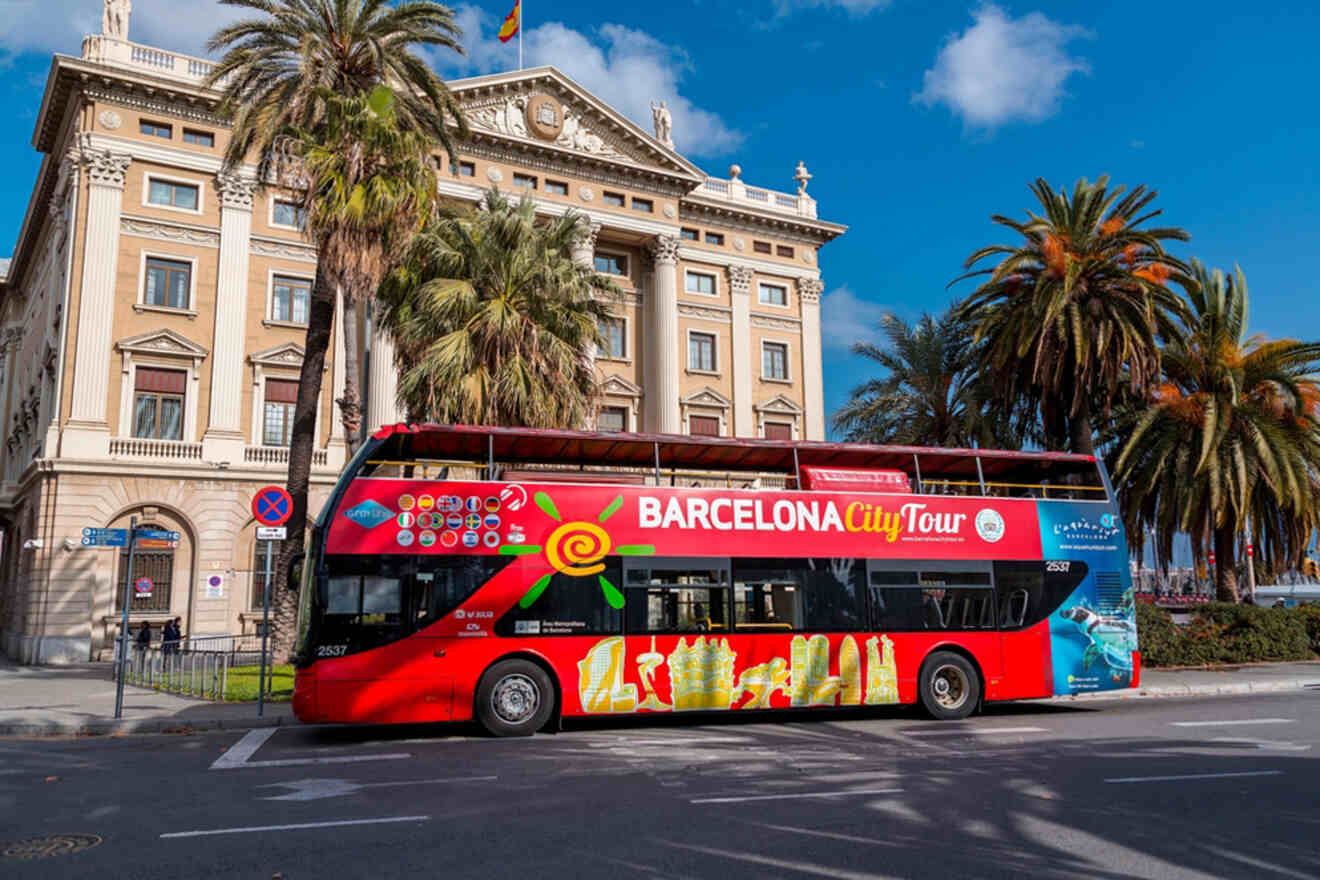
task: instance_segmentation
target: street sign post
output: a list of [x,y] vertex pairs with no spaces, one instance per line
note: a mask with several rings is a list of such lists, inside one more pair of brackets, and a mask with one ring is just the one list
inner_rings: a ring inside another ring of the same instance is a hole
[[89,538],[88,531],[95,533],[104,532],[118,532],[124,534],[124,543],[110,546],[128,546],[128,555],[123,610],[121,620],[120,644],[116,682],[115,719],[122,718],[124,678],[126,673],[127,658],[129,613],[133,594],[133,571],[137,530],[137,516],[130,518],[130,528],[126,530],[102,530],[98,529],[84,530],[84,542]]
[[268,654],[269,620],[269,605],[271,590],[272,566],[275,542],[286,538],[287,531],[284,526],[292,512],[292,498],[284,488],[277,486],[267,486],[257,492],[252,499],[252,513],[260,526],[257,531],[257,540],[267,540],[263,597],[263,615],[261,661],[258,700],[258,717],[264,716],[264,700]]
[[82,532],[81,545],[88,547],[113,547],[122,548],[127,546],[127,540],[128,530],[124,529],[104,528],[84,528]]

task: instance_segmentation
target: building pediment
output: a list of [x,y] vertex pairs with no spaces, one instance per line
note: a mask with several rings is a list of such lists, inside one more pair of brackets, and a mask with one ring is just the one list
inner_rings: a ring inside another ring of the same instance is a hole
[[732,401],[714,389],[707,386],[682,397],[681,402],[685,405],[727,409],[732,406]]
[[248,355],[248,359],[252,364],[267,367],[301,367],[304,355],[304,348],[296,343],[286,343]]
[[192,359],[200,359],[206,357],[209,350],[169,329],[161,329],[119,340],[115,346],[122,352],[180,357]]
[[463,79],[448,84],[463,108],[475,139],[491,138],[515,142],[535,149],[593,158],[604,162],[685,178],[694,183],[706,177],[696,166],[552,66]]
[[790,415],[797,416],[803,413],[802,407],[785,395],[780,394],[753,406],[756,411],[764,413]]
[[601,387],[602,394],[609,396],[639,398],[643,395],[642,388],[623,377],[618,375],[609,375],[603,381]]

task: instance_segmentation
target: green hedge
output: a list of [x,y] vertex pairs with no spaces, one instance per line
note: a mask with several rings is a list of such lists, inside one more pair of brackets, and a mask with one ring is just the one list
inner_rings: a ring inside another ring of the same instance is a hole
[[1186,666],[1272,661],[1311,660],[1320,652],[1320,607],[1271,608],[1225,603],[1212,603],[1198,607],[1190,624],[1185,627],[1174,625],[1169,611],[1144,602],[1137,602],[1138,633],[1143,665],[1151,667]]

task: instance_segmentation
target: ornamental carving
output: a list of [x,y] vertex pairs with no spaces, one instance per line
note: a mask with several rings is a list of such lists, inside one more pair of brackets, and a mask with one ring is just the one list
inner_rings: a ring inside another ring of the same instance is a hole
[[276,257],[315,263],[317,259],[315,248],[290,243],[265,239],[254,238],[250,239],[250,252],[256,255]]
[[664,216],[669,219],[675,219],[677,216],[677,209],[671,204],[665,204],[663,210]]
[[100,185],[120,188],[124,186],[126,172],[132,161],[130,155],[92,148],[88,135],[83,134],[76,150],[76,160],[80,167],[86,172],[91,183]]
[[678,313],[682,316],[726,324],[732,323],[731,312],[707,306],[700,306],[684,303],[680,303],[678,307]]
[[677,266],[680,239],[674,236],[660,235],[650,240],[647,246],[651,258],[656,265],[662,265]]
[[579,196],[582,201],[587,202],[591,202],[595,197],[595,192],[593,188],[589,186],[581,186],[579,189]]
[[597,222],[590,222],[584,217],[579,220],[580,235],[579,242],[584,249],[590,248],[594,252],[602,225]]
[[733,245],[736,250],[741,251],[745,250],[746,244],[745,239],[739,236],[735,236],[733,240]]
[[112,110],[107,109],[103,111],[97,116],[97,120],[101,127],[107,130],[114,131],[119,129],[122,124],[122,119],[119,114]]
[[501,170],[494,167],[489,167],[486,171],[486,175],[489,181],[496,184],[502,182],[504,178]]
[[247,210],[252,209],[256,185],[255,181],[232,174],[221,173],[216,176],[216,187],[223,207]]
[[542,140],[554,141],[561,135],[564,125],[564,109],[553,97],[545,95],[535,95],[527,101],[525,120],[530,132]]
[[219,247],[220,236],[216,232],[169,224],[165,222],[141,219],[124,215],[120,221],[121,233],[164,241],[192,244],[213,247]]
[[753,269],[747,267],[734,265],[727,268],[731,293],[745,295],[749,294],[754,275]]
[[801,279],[798,283],[799,295],[804,303],[818,303],[824,287],[823,281],[816,279]]
[[[558,146],[601,157],[625,160],[631,159],[588,127],[582,115],[546,96],[513,96],[496,105],[467,110],[467,118],[471,127],[481,130],[524,138],[535,137],[551,141]],[[557,126],[551,123],[552,111],[557,111]],[[529,130],[529,118],[534,122]]]
[[800,332],[800,322],[792,319],[755,314],[750,317],[751,326],[762,329],[784,330],[794,332]]

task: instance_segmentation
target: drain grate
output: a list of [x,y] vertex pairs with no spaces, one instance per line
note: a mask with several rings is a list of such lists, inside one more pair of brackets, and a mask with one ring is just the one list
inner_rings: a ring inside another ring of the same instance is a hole
[[0,857],[24,860],[34,860],[72,854],[92,848],[103,842],[103,838],[99,835],[83,833],[69,833],[0,844]]

